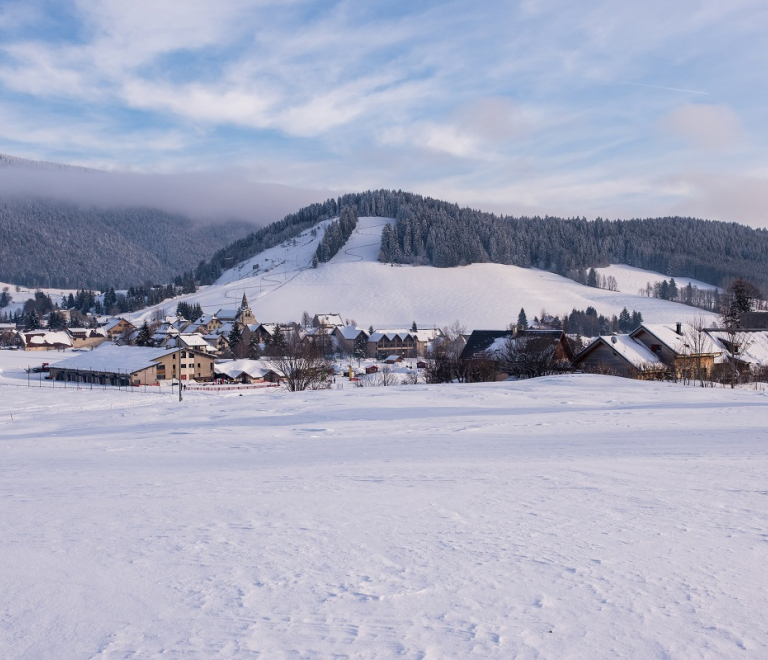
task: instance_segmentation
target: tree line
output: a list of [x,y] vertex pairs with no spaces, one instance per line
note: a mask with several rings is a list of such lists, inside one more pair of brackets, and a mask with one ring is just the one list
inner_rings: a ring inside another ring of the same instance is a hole
[[342,209],[338,220],[332,221],[326,230],[317,248],[313,264],[316,268],[318,262],[328,262],[335,256],[348,240],[352,234],[357,225],[358,219],[358,214],[357,209],[349,205],[345,205]]

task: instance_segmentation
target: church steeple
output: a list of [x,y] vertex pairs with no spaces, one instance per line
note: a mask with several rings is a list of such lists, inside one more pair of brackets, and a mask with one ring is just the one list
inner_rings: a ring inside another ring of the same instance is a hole
[[238,310],[236,319],[240,324],[245,325],[255,324],[256,320],[254,315],[248,304],[247,298],[245,293],[243,293],[242,301],[239,309]]

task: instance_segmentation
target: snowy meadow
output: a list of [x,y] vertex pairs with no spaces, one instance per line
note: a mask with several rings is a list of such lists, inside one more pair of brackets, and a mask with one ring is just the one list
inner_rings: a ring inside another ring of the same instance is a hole
[[216,395],[187,393],[181,403],[170,395],[13,387],[3,378],[0,429],[0,564],[2,572],[0,647],[8,658],[535,658],[723,658],[768,656],[764,614],[768,609],[768,397],[765,392],[697,388],[595,376],[565,376],[496,384],[420,386],[297,393],[266,391]]

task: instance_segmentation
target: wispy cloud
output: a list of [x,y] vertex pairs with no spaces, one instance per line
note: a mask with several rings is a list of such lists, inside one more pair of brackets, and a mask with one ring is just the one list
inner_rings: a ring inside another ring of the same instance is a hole
[[763,112],[768,95],[761,78],[768,56],[762,37],[768,24],[768,6],[756,0],[652,2],[617,5],[606,0],[577,4],[556,0],[477,3],[461,2],[385,3],[224,0],[138,0],[128,3],[111,0],[31,0],[0,12],[0,150],[21,155],[151,172],[237,170],[264,181],[306,189],[335,190],[394,185],[465,201],[566,214],[633,215],[678,210],[687,203],[706,216],[722,215],[725,209],[711,195],[732,198],[727,191],[674,184],[693,164],[708,176],[749,180],[768,170]]

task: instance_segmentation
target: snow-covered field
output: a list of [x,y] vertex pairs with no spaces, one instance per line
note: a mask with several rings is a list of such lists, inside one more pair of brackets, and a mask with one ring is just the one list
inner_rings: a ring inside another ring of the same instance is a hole
[[[597,273],[606,277],[612,276],[616,279],[619,292],[636,294],[645,289],[647,284],[654,284],[671,278],[667,275],[622,264],[615,264],[607,267],[595,269]],[[689,284],[702,290],[719,288],[712,285],[696,279],[674,276],[678,288],[685,287]]]
[[71,293],[76,294],[78,290],[72,289],[46,288],[37,288],[20,285],[18,286],[13,284],[0,282],[0,292],[8,287],[8,294],[12,296],[13,302],[1,311],[11,313],[22,310],[25,302],[29,299],[34,297],[36,292],[40,291],[49,295],[55,304],[61,304],[63,296],[67,296]]
[[768,395],[762,391],[704,389],[591,376],[563,376],[513,383],[357,389],[291,394],[281,390],[229,395],[187,394],[181,403],[169,396],[121,392],[10,387],[13,357],[2,351],[0,361],[7,368],[0,384],[0,567],[0,656],[11,658],[553,658],[768,658],[768,572]]
[[[410,327],[414,319],[420,328],[443,327],[459,320],[469,329],[504,328],[517,319],[521,307],[525,308],[530,321],[543,310],[558,315],[593,305],[603,315],[619,314],[624,307],[641,311],[645,321],[653,323],[687,321],[699,311],[679,304],[638,296],[639,285],[617,292],[587,287],[549,272],[497,264],[474,264],[460,268],[441,269],[432,267],[392,266],[377,262],[382,229],[388,220],[381,218],[361,218],[356,230],[343,250],[328,263],[314,269],[308,266],[323,232],[322,227],[313,239],[308,231],[297,239],[296,244],[275,247],[224,273],[217,284],[185,297],[190,303],[199,302],[206,313],[236,308],[245,292],[259,322],[298,321],[304,310],[313,313],[337,312],[365,327]],[[644,283],[663,278],[648,271],[639,271]],[[177,299],[160,306],[168,313],[175,311]],[[135,315],[136,322],[152,316],[153,308]],[[715,316],[703,313],[707,320],[714,320]]]

